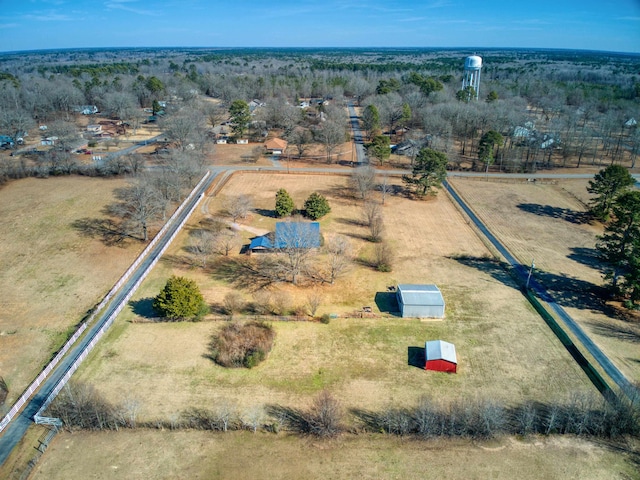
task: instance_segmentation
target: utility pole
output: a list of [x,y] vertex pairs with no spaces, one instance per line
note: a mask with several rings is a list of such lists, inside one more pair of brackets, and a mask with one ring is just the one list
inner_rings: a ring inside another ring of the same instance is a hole
[[529,271],[526,283],[526,289],[528,289],[532,273],[535,266],[534,260],[532,259],[531,265]]

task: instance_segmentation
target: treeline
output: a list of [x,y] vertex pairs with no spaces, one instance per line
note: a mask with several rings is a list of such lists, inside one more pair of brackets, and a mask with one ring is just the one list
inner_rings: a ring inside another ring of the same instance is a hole
[[139,68],[138,64],[126,62],[117,62],[115,63],[87,64],[88,65],[43,65],[38,67],[38,72],[43,76],[48,73],[59,74],[67,74],[75,78],[82,76],[83,74],[87,74],[93,77],[94,76],[121,74],[135,75],[139,73]]
[[338,400],[327,391],[322,391],[306,409],[274,405],[240,411],[233,403],[223,400],[211,408],[189,408],[167,419],[139,421],[140,404],[131,398],[116,405],[108,402],[91,386],[74,382],[65,387],[50,407],[47,415],[62,419],[66,429],[115,430],[122,428],[150,428],[191,429],[219,431],[243,430],[277,432],[284,430],[303,435],[330,437],[343,433],[370,432],[427,439],[434,438],[456,438],[487,439],[507,435],[570,435],[614,439],[624,436],[640,436],[640,405],[638,397],[631,399],[624,397],[606,399],[585,394],[575,394],[564,403],[549,403],[527,402],[517,406],[507,405],[495,400],[459,400],[449,403],[424,398],[413,407],[400,408],[391,406],[378,411],[358,410],[345,411]]

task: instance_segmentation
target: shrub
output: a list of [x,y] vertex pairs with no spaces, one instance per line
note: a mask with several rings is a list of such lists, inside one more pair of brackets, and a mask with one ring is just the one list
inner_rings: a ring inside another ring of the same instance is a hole
[[271,326],[261,322],[250,322],[245,324],[233,323],[227,324],[213,336],[209,346],[211,358],[218,364],[225,367],[234,368],[244,367],[253,368],[266,359],[267,354],[271,351],[276,333]]
[[320,317],[319,321],[324,324],[329,324],[331,319],[330,315],[327,312]]
[[153,309],[162,317],[174,320],[181,319],[191,319],[195,320],[199,319],[208,312],[208,308],[199,289],[194,281],[183,277],[172,276],[167,282],[164,288],[154,300],[153,305]]

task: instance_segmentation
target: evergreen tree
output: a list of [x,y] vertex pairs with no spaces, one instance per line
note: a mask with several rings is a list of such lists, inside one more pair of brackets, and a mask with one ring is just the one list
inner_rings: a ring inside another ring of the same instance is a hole
[[304,207],[305,211],[305,215],[313,220],[316,220],[323,217],[331,211],[331,209],[327,200],[324,196],[314,192],[308,198],[305,202]]
[[236,138],[240,138],[248,128],[251,119],[249,106],[246,101],[240,100],[235,100],[230,104],[229,110],[231,125],[233,133]]
[[403,182],[414,189],[415,194],[421,197],[434,194],[434,188],[440,188],[442,183],[446,177],[446,167],[448,160],[445,154],[429,148],[423,148],[417,155],[413,169],[412,174],[403,176]]
[[390,156],[391,152],[390,141],[389,137],[382,135],[378,135],[373,138],[373,140],[367,147],[367,153],[369,156],[377,159],[381,166]]
[[628,191],[618,196],[612,209],[613,213],[613,221],[607,227],[604,235],[600,237],[597,247],[600,257],[607,265],[605,278],[611,281],[611,286],[615,294],[626,296],[633,305],[640,299],[640,191]]
[[165,286],[154,300],[153,305],[154,310],[161,316],[172,320],[185,319],[199,319],[207,313],[208,309],[207,305],[198,287],[194,281],[183,277],[171,276]]
[[592,194],[596,195],[591,202],[591,211],[594,216],[600,220],[604,221],[608,221],[616,197],[623,192],[629,187],[635,183],[634,179],[626,168],[620,165],[610,165],[596,174],[587,187],[587,191]]
[[283,217],[291,215],[295,208],[294,201],[285,189],[282,188],[277,191],[276,195],[275,212],[277,217]]

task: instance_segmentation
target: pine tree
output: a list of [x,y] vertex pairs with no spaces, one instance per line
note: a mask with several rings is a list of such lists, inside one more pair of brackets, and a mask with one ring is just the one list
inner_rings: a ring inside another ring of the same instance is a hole
[[626,168],[620,165],[610,165],[596,174],[587,187],[587,191],[592,194],[596,195],[591,202],[591,211],[596,218],[603,221],[608,221],[616,196],[635,183],[634,179]]
[[327,200],[324,196],[314,192],[308,198],[305,202],[304,207],[305,211],[305,215],[313,220],[316,220],[323,217],[331,211],[331,209]]
[[295,209],[295,205],[293,200],[289,194],[285,189],[281,188],[276,193],[275,213],[277,217],[283,217],[291,215]]
[[632,305],[640,299],[640,191],[628,191],[617,197],[613,206],[613,221],[607,227],[604,235],[600,237],[597,247],[600,257],[607,264],[605,278],[611,281],[611,285],[614,293],[627,297]]

